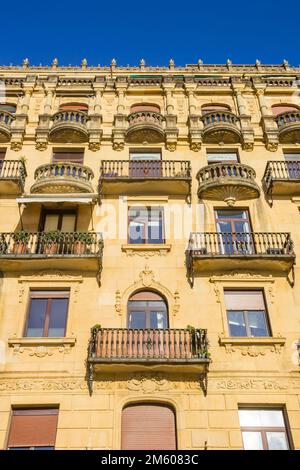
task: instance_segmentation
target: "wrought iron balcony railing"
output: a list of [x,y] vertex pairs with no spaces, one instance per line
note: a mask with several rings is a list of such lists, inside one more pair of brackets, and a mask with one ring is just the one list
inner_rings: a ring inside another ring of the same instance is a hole
[[89,361],[95,362],[189,362],[187,361],[204,362],[209,360],[207,334],[206,330],[200,329],[191,330],[187,329],[120,329],[94,328],[90,339],[89,348]]
[[[92,192],[93,190],[91,183],[94,175],[91,169],[81,164],[59,162],[55,163],[42,165],[36,169],[34,174],[35,182],[31,189],[32,193],[39,192]],[[62,188],[59,190],[59,185]]]
[[0,162],[0,180],[11,181],[16,181],[22,191],[24,190],[25,180],[27,175],[25,165],[23,161],[19,160],[4,160]]
[[101,162],[100,173],[100,179],[159,179],[191,179],[191,166],[190,161],[158,160],[104,160]]
[[205,232],[207,233],[193,232],[190,237],[188,249],[189,254],[194,258],[209,257],[249,257],[253,256],[272,257],[293,257],[294,253],[293,244],[290,233],[276,233],[264,232],[258,233],[252,232],[246,233],[242,232],[236,233],[219,233]]
[[63,257],[101,257],[103,249],[103,241],[101,233],[89,232],[74,232],[70,233],[62,232],[27,232],[26,231],[11,233],[0,233],[0,258],[22,258]]

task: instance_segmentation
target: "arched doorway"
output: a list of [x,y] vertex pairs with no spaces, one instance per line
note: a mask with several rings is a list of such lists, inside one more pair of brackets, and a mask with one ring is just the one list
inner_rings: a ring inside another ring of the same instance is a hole
[[128,301],[128,316],[127,318],[128,328],[133,329],[164,329],[168,328],[168,309],[166,300],[157,292],[145,290],[147,291],[139,291],[131,296]]
[[159,403],[142,403],[140,404],[132,404],[124,408],[122,412],[121,439],[121,450],[177,450],[176,427],[176,417],[173,408],[165,404]]

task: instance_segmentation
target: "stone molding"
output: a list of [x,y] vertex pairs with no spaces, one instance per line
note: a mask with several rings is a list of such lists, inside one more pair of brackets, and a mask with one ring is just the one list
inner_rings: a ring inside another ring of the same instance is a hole
[[30,356],[34,356],[38,358],[42,358],[47,356],[51,356],[57,353],[66,354],[70,354],[71,348],[75,346],[76,341],[76,337],[46,338],[34,338],[24,337],[20,338],[14,337],[10,337],[8,340],[8,346],[13,349],[13,354],[18,355],[26,353]]

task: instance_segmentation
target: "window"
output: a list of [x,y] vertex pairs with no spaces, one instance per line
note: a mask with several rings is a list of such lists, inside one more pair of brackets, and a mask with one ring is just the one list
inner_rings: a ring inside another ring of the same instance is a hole
[[83,103],[66,103],[61,105],[60,104],[59,111],[75,111],[88,112],[88,105]]
[[9,450],[54,450],[56,437],[58,414],[58,408],[50,408],[48,409],[19,409],[13,410],[7,446]]
[[202,109],[202,115],[204,115],[211,112],[221,112],[223,111],[230,112],[230,107],[226,105],[216,104],[209,104],[207,105],[203,105],[201,109]]
[[161,152],[159,151],[130,151],[129,171],[129,175],[133,177],[161,177],[162,173]]
[[160,106],[156,104],[150,103],[140,103],[133,105],[130,109],[130,113],[141,112],[151,112],[160,113]]
[[149,328],[154,329],[164,329],[168,328],[168,314],[166,302],[161,296],[156,293],[149,291],[142,291],[133,295],[128,302],[128,328],[133,329],[145,329]]
[[236,152],[221,152],[211,151],[213,152],[208,151],[207,154],[207,158],[208,164],[221,163],[231,163],[238,162],[238,153]]
[[255,250],[255,248],[251,234],[251,229],[250,225],[249,214],[247,210],[239,209],[241,210],[216,210],[215,213],[217,231],[220,235],[219,239],[221,254],[252,254]]
[[227,290],[224,292],[225,296],[225,301],[229,331],[230,336],[236,337],[263,337],[270,336],[263,293],[262,291],[239,291]]
[[300,179],[300,153],[292,153],[284,152],[284,156],[286,163],[287,167],[288,177],[292,179]]
[[160,244],[164,243],[163,222],[163,208],[159,207],[130,207],[128,215],[128,243],[133,244]]
[[55,163],[62,162],[62,163],[66,162],[70,163],[83,164],[84,156],[84,150],[80,149],[63,149],[61,150],[54,150],[52,159],[54,164]]
[[30,296],[27,322],[25,330],[25,337],[61,337],[65,336],[69,299],[69,291],[31,291]]
[[76,224],[77,212],[76,210],[52,210],[44,210],[41,217],[40,230],[47,232],[57,230],[64,232],[74,232],[76,228]]
[[244,450],[287,450],[290,448],[283,411],[280,409],[239,409],[239,416],[244,446]]
[[296,114],[299,110],[300,109],[296,106],[287,104],[282,104],[278,105],[273,105],[272,108],[271,108],[274,115],[277,116],[282,113],[287,112],[296,112]]

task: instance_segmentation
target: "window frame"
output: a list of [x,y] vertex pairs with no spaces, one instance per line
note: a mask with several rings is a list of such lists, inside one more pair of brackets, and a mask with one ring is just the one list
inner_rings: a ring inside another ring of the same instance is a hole
[[[138,294],[144,294],[144,299],[139,299],[134,300],[133,298],[137,293],[130,296],[127,302],[127,329],[133,329],[129,327],[130,319],[130,314],[134,311],[139,311],[145,313],[146,326],[142,329],[151,329],[151,312],[152,308],[148,305],[144,307],[134,307],[132,302],[137,302],[141,301],[149,303],[152,302],[160,302],[164,304],[164,308],[161,308],[160,312],[166,313],[166,329],[170,328],[169,327],[169,317],[168,304],[165,298],[160,294],[150,290],[143,290],[138,292]],[[161,299],[150,299],[152,293],[156,296]]]
[[238,406],[238,410],[249,410],[247,411],[263,410],[261,411],[268,410],[281,411],[284,423],[284,427],[280,427],[272,426],[268,427],[260,426],[240,426],[241,434],[242,434],[243,446],[244,446],[243,432],[259,432],[261,436],[262,446],[263,444],[263,450],[269,450],[267,438],[267,432],[282,432],[285,434],[288,450],[292,450],[293,446],[291,432],[287,412],[285,407],[276,406],[268,405],[257,405],[253,406],[242,405]]
[[[70,163],[83,165],[84,163],[84,157],[85,151],[84,153],[84,148],[70,148],[72,149],[64,148],[53,148],[52,153],[51,160],[53,164],[60,163]],[[72,158],[69,160],[61,159],[63,160],[56,160],[55,157],[58,154],[71,154],[76,155],[76,154],[81,156],[80,161],[76,161],[76,159],[75,158],[73,162]]]
[[[127,241],[128,245],[157,245],[166,244],[165,233],[165,227],[164,206],[150,206],[136,205],[132,205],[128,207],[127,218]],[[146,222],[144,226],[144,235],[148,235],[140,239],[145,241],[142,242],[138,242],[135,240],[131,243],[130,234],[130,229],[129,231],[131,221],[136,219],[130,218],[130,211],[134,209],[140,209],[147,210],[147,217],[145,220]],[[155,209],[160,211],[160,216],[159,220],[161,224],[161,230],[162,236],[160,241],[156,243],[148,239],[149,220],[151,223],[151,218],[149,218],[149,214],[151,215],[151,209]]]
[[[70,290],[58,290],[53,291],[37,290],[29,290],[29,296],[27,306],[26,315],[26,319],[23,331],[23,337],[30,338],[37,338],[34,336],[27,336],[28,327],[30,318],[31,300],[35,298],[40,299],[48,299],[46,308],[45,319],[43,327],[43,336],[40,338],[59,338],[54,336],[49,336],[50,313],[52,308],[52,300],[61,298],[63,299],[67,299],[67,309],[65,322],[64,333],[62,337],[66,337],[67,326],[69,313],[70,301]],[[53,293],[51,296],[52,291]]]
[[44,232],[46,217],[49,214],[57,214],[59,217],[58,224],[58,228],[55,230],[61,230],[63,218],[64,215],[71,215],[69,214],[75,215],[74,233],[75,232],[77,231],[78,213],[78,206],[74,207],[75,208],[63,209],[58,209],[48,208],[42,205],[41,212],[39,226],[39,230],[40,232]]
[[[244,289],[224,288],[223,291],[225,308],[227,324],[228,333],[230,338],[252,338],[250,339],[257,338],[268,338],[273,336],[270,321],[269,313],[264,289],[255,289],[257,288],[249,289]],[[263,298],[264,306],[264,310],[246,310],[242,309],[236,310],[231,310],[227,309],[226,305],[225,296],[225,292],[229,292],[231,291],[236,291],[248,293],[249,292],[257,291],[261,292]],[[264,317],[267,330],[268,334],[267,336],[254,336],[250,334],[250,329],[248,319],[248,315],[244,315],[250,311],[264,312]],[[228,314],[228,312],[243,312],[243,316],[245,324],[247,335],[245,336],[237,336],[231,335]]]
[[[240,157],[238,149],[228,150],[228,149],[221,151],[219,149],[215,150],[211,149],[207,149],[206,152],[207,164],[209,165],[216,164],[220,164],[225,163],[223,164],[229,163],[231,164],[240,163]],[[213,155],[219,154],[223,156],[223,155],[230,154],[236,154],[236,161],[232,160],[224,160],[222,159],[210,162],[209,161],[208,156],[211,154],[215,154]]]

